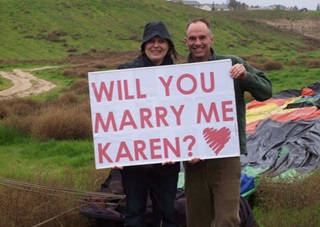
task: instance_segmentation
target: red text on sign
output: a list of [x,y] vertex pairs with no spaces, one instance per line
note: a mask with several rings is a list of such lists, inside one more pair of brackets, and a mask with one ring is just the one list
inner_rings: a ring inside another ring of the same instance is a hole
[[[131,161],[148,160],[149,156],[149,161],[156,160],[168,159],[170,157],[178,158],[181,157],[180,144],[179,138],[175,137],[173,142],[166,138],[153,138],[147,141],[139,140],[134,140],[132,146],[132,150],[125,141],[120,142],[118,146],[116,151],[114,150],[109,150],[111,143],[102,144],[98,142],[98,151],[99,163],[101,164],[105,162],[112,163],[117,163],[124,160],[127,161]],[[116,157],[115,155],[114,161],[110,156],[110,152],[116,152]]]
[[[165,89],[165,95],[167,96],[171,96],[170,89],[177,89],[180,93],[184,95],[188,95],[192,94],[198,89],[199,85],[197,80],[193,75],[189,74],[181,74],[183,75],[179,76],[173,88],[171,86],[173,76],[169,76],[167,80],[166,81],[163,77],[159,77],[160,82],[161,82]],[[209,77],[206,81],[205,73],[200,73],[200,88],[203,92],[208,93],[212,92],[213,91],[215,87],[214,76],[214,72],[210,72]],[[184,87],[183,84],[187,84],[185,83],[191,84],[190,88]],[[209,87],[206,87],[206,83],[207,85]]]
[[[221,104],[221,112],[219,116],[219,113],[217,108],[217,104],[215,102],[211,102],[209,109],[206,109],[201,102],[198,104],[197,119],[196,121],[198,125],[199,124],[202,123],[202,118],[206,123],[213,122],[223,122],[232,121],[235,119],[231,116],[228,116],[228,113],[233,113],[232,102],[233,101],[222,101]],[[230,105],[232,107],[227,107]],[[221,115],[222,120],[221,118],[220,120],[220,116]],[[213,117],[214,115],[214,119],[212,119]]]
[[185,105],[178,106],[180,107],[171,106],[167,109],[166,107],[156,107],[152,110],[148,108],[139,108],[139,117],[134,117],[128,109],[123,111],[122,117],[118,120],[121,120],[117,122],[113,112],[108,112],[105,121],[100,113],[96,113],[95,116],[94,132],[98,133],[101,128],[103,132],[114,131],[123,131],[126,127],[132,129],[144,128],[165,127],[169,126],[168,118],[173,116],[175,121],[175,125],[181,125],[181,115]]
[[[94,96],[97,102],[101,102],[103,98],[104,97],[105,97],[107,101],[120,100],[142,99],[147,97],[147,95],[142,93],[141,90],[140,79],[135,79],[135,85],[130,87],[132,87],[136,90],[131,92],[130,94],[129,88],[129,84],[128,80],[124,80],[110,81],[110,83],[101,82],[99,87],[98,88],[96,83],[91,83],[92,88],[93,90]],[[114,97],[115,94],[117,94],[117,98]]]

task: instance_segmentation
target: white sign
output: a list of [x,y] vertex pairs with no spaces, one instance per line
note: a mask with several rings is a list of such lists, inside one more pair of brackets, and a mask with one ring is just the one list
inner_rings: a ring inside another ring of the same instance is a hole
[[235,98],[233,80],[230,76],[231,60],[223,60],[198,63],[116,70],[89,73],[89,84],[94,146],[96,169],[118,166],[125,166],[188,160],[195,158],[207,159],[240,156]]

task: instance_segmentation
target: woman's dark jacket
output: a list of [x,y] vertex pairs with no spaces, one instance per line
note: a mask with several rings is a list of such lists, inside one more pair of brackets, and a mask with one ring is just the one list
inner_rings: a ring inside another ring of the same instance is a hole
[[[173,165],[169,164],[165,165],[159,164],[155,164],[141,165],[124,167],[122,171],[128,171],[141,172],[148,171],[152,172],[157,175],[162,176],[177,173],[180,171],[180,164],[181,163],[177,162]],[[124,63],[119,66],[118,69],[126,69],[131,68],[148,67],[155,66],[148,58],[145,54],[142,54],[134,60],[133,61]],[[164,60],[161,65],[172,65],[173,61],[171,57],[168,55],[166,56],[165,56]]]

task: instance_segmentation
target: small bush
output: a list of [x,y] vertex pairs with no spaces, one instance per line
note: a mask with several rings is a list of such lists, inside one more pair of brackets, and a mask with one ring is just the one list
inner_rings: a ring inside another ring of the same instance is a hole
[[63,69],[62,74],[64,76],[75,76],[76,74],[76,70],[75,72],[74,68],[70,67],[66,67],[68,68]]
[[24,38],[27,38],[30,39],[35,37],[32,35],[28,35],[24,36]]
[[57,103],[64,105],[76,104],[78,100],[77,96],[74,93],[70,92],[69,93],[65,93],[60,96],[56,102]]
[[318,169],[306,177],[301,175],[293,177],[280,178],[276,179],[268,177],[262,177],[259,186],[255,195],[255,203],[256,207],[254,212],[257,222],[262,226],[268,227],[279,226],[285,227],[298,226],[318,226],[320,219],[320,213],[319,209],[320,205],[320,173]]
[[283,66],[281,62],[269,61],[267,62],[266,62],[264,66],[265,68],[265,70],[270,71],[277,70],[281,70],[282,66]]
[[21,133],[28,134],[30,134],[32,129],[33,121],[36,120],[36,114],[32,115],[26,116],[23,117],[15,115],[9,117],[4,120],[4,125],[9,128],[12,128],[17,130]]
[[68,140],[87,139],[91,139],[92,135],[91,116],[81,111],[77,108],[73,107],[55,106],[50,106],[44,109],[34,122],[32,130],[32,135],[37,139],[42,141],[47,140],[55,139],[56,140]]
[[278,178],[277,180],[273,180],[267,177],[263,177],[258,188],[256,197],[258,202],[259,208],[266,211],[273,210],[277,208],[295,209],[299,210],[304,208],[313,207],[320,207],[320,171],[316,171],[308,176],[301,176],[294,177]]
[[74,76],[82,78],[87,78],[88,76],[88,72],[92,72],[99,71],[98,69],[93,67],[94,66],[82,65],[81,66],[73,67],[69,67],[65,68],[62,72],[62,75],[67,76]]
[[70,48],[66,51],[69,52],[77,52],[77,48]]
[[250,61],[248,63],[253,67],[259,70],[264,71],[265,69],[265,68],[264,64],[258,62],[254,62]]
[[40,109],[41,105],[40,103],[34,100],[28,99],[23,99],[18,98],[14,99],[2,100],[0,103],[0,118],[3,118],[14,115],[21,116],[26,116],[34,112],[35,111]]
[[7,107],[5,101],[1,101],[0,104],[0,119],[2,119],[6,118],[9,114],[9,107]]
[[310,68],[320,68],[320,60],[318,59],[310,59],[307,63],[307,67]]
[[103,61],[95,61],[97,62],[93,62],[93,67],[99,69],[105,69],[106,67],[106,66]]
[[89,94],[88,80],[84,79],[80,79],[82,80],[78,80],[72,84],[69,88],[69,90],[73,92],[78,95],[87,94]]
[[296,59],[293,59],[289,61],[288,64],[288,65],[293,66],[294,65],[298,65],[298,63]]

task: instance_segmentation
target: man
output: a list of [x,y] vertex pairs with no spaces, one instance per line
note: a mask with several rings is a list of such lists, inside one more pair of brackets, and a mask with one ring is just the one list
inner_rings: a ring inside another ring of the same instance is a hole
[[[187,223],[187,227],[208,227],[213,226],[217,227],[240,226],[239,210],[241,166],[240,157],[232,157],[230,158],[224,158],[201,160],[197,158],[190,160],[185,166],[186,201]],[[205,18],[191,20],[188,24],[186,33],[185,42],[190,52],[188,59],[188,63],[232,59],[232,66],[230,70],[230,75],[234,80],[234,87],[236,99],[236,104],[240,146],[241,154],[246,154],[246,136],[245,105],[244,92],[247,91],[258,101],[263,101],[269,99],[272,95],[272,88],[270,80],[266,77],[265,73],[252,67],[239,57],[216,54],[214,50],[211,46],[214,41],[214,37],[211,31],[210,22]]]

